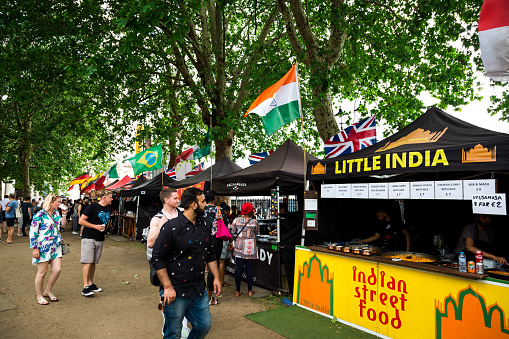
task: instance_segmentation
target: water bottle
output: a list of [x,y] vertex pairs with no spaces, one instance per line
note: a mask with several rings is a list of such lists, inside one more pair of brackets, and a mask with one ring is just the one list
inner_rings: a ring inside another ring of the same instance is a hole
[[463,272],[466,273],[467,271],[467,266],[466,257],[464,253],[465,252],[460,252],[459,257],[459,272]]

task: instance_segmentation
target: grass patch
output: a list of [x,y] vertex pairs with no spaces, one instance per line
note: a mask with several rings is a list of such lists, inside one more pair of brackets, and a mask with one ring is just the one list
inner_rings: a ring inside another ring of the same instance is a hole
[[278,309],[279,308],[286,307],[285,305],[281,303],[281,300],[285,298],[292,300],[292,296],[290,295],[283,295],[277,296],[271,295],[269,296],[257,298],[253,298],[254,301],[260,305],[266,310]]
[[262,325],[288,338],[349,338],[353,339],[376,338],[375,336],[343,324],[334,319],[330,319],[324,316],[309,311],[297,306],[286,307],[285,306],[265,311],[246,315],[246,318]]

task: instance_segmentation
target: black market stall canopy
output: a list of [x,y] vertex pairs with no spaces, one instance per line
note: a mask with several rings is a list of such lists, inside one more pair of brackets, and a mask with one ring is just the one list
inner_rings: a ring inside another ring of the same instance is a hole
[[170,188],[170,185],[176,181],[163,172],[162,172],[156,176],[152,179],[136,187],[129,189],[121,189],[121,197],[132,197],[142,195],[152,196],[156,195],[157,196],[165,186]]
[[418,119],[393,135],[374,145],[353,153],[335,158],[310,161],[308,165],[308,180],[335,180],[340,181],[345,178],[379,175],[387,175],[403,173],[436,173],[437,179],[440,172],[470,173],[475,172],[505,170],[509,169],[509,134],[496,132],[482,128],[463,121],[452,116],[433,106]]
[[168,185],[169,187],[178,188],[183,188],[191,186],[204,181],[206,182],[210,182],[212,176],[212,182],[217,178],[242,170],[242,167],[236,164],[229,158],[225,156],[220,160],[210,167],[206,168],[201,172],[189,178],[180,181],[176,181]]
[[221,195],[232,195],[236,196],[249,195],[270,195],[270,190],[278,185],[284,191],[288,191],[300,188],[301,192],[304,185],[304,162],[319,160],[314,156],[305,152],[291,140],[289,139],[269,156],[257,163],[247,168],[212,181],[212,189],[217,193]]

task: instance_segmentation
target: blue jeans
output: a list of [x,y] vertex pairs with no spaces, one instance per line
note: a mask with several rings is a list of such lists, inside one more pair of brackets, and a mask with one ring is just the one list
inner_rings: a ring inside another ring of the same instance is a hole
[[236,264],[235,277],[236,287],[236,291],[240,291],[240,289],[244,267],[245,267],[246,271],[247,281],[248,287],[248,291],[252,291],[253,279],[254,279],[253,266],[254,259],[244,259],[237,257],[235,258]]
[[[163,327],[163,339],[181,339],[182,323],[184,315],[192,325],[192,330],[189,335],[188,339],[198,339],[205,338],[209,331],[211,326],[211,315],[209,309],[209,302],[206,289],[201,297],[196,294],[192,299],[181,298],[177,297],[173,303],[164,306],[163,311],[164,322]],[[162,289],[159,294],[163,296],[164,292]]]

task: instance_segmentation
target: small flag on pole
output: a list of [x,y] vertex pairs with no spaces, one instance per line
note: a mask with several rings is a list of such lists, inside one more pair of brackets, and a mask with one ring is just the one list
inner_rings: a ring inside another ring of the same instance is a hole
[[263,152],[257,153],[250,155],[248,159],[250,163],[250,165],[252,165],[259,162],[274,152],[275,151],[266,151],[268,152]]
[[74,179],[70,182],[67,185],[71,186],[77,184],[81,184],[91,177],[90,172],[87,172],[83,174]]
[[197,165],[190,171],[185,175],[187,179],[188,178],[191,177],[203,171],[204,165],[204,163],[201,163]]
[[299,85],[297,71],[297,65],[294,65],[286,74],[286,75],[273,85],[265,90],[250,106],[244,117],[251,113],[255,113],[261,117],[264,128],[267,135],[271,135],[283,126],[299,118],[300,116],[300,102]]
[[175,165],[182,161],[191,160],[197,160],[201,158],[210,154],[211,145],[209,138],[209,132],[208,130],[201,145],[195,145],[187,149],[177,156],[175,161]]
[[130,162],[132,166],[134,173],[135,177],[141,173],[146,171],[150,171],[162,168],[161,162],[162,156],[162,145],[160,144],[145,150],[126,160]]
[[349,154],[372,145],[376,142],[376,116],[375,115],[364,119],[355,124],[348,127],[325,142],[324,148],[325,158],[333,158],[342,155]]
[[176,172],[176,167],[171,167],[173,168],[170,168],[164,171],[164,173],[168,175],[171,178],[176,180],[177,177]]

